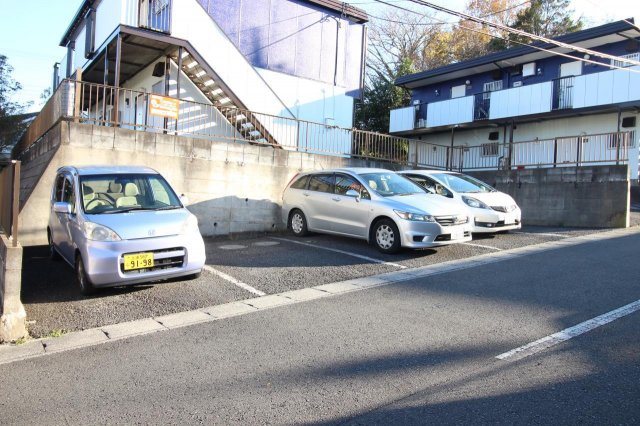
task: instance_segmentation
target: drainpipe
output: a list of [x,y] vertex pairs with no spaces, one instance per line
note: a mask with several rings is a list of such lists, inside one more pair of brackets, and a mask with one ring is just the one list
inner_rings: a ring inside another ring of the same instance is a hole
[[510,126],[509,145],[509,150],[507,158],[506,165],[508,170],[511,169],[512,164],[513,144],[513,136],[514,132],[515,122],[513,119]]
[[617,120],[617,134],[615,139],[616,141],[616,165],[619,165],[620,153],[620,147],[622,140],[620,133],[621,129],[621,110],[619,107],[618,111]]
[[451,129],[451,143],[449,151],[448,159],[447,164],[448,162],[448,170],[453,170],[453,162],[454,142],[455,130],[457,126],[458,125],[454,125]]
[[[170,84],[170,56],[167,55],[165,59],[164,88],[164,96],[169,96]],[[168,119],[166,116],[163,120],[163,134],[167,134],[168,123]]]

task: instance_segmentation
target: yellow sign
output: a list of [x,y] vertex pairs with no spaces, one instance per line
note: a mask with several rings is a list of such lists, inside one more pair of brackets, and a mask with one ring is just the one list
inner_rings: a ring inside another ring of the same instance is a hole
[[156,95],[151,95],[150,100],[149,111],[151,115],[175,119],[178,120],[179,110],[179,100],[162,96]]
[[124,270],[127,271],[137,269],[152,268],[154,265],[154,257],[153,253],[138,253],[136,254],[124,255]]

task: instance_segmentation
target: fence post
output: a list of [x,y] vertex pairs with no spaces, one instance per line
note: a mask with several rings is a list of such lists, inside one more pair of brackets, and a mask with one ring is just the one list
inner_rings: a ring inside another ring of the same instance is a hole
[[74,118],[74,122],[78,123],[80,120],[81,103],[82,91],[82,68],[77,68],[76,74],[76,78],[74,100],[74,113],[73,111]]
[[20,187],[21,161],[14,160],[12,161],[13,175],[13,181],[12,204],[12,220],[11,233],[12,243],[13,247],[17,247],[18,241],[18,223],[19,209]]

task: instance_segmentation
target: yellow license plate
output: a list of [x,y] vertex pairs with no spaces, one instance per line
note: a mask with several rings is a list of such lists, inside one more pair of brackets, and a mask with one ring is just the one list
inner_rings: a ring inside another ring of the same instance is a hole
[[138,253],[136,254],[124,255],[124,271],[139,269],[150,268],[154,266],[154,260],[153,253]]

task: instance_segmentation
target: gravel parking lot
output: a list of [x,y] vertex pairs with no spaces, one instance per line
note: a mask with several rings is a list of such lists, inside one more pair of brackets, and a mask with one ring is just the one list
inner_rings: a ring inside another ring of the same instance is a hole
[[472,242],[424,250],[404,250],[396,255],[383,255],[363,241],[317,234],[301,239],[288,234],[270,234],[257,238],[223,239],[206,239],[207,255],[207,269],[198,279],[190,281],[175,280],[158,284],[106,289],[91,297],[82,297],[77,289],[72,269],[63,262],[49,261],[47,247],[30,247],[24,249],[22,296],[29,322],[29,331],[32,337],[43,337],[54,333],[74,331],[211,306],[254,297],[259,294],[273,294],[351,279],[471,257],[491,252],[532,245],[601,231],[593,229],[581,229],[527,227],[510,233],[476,237]]

